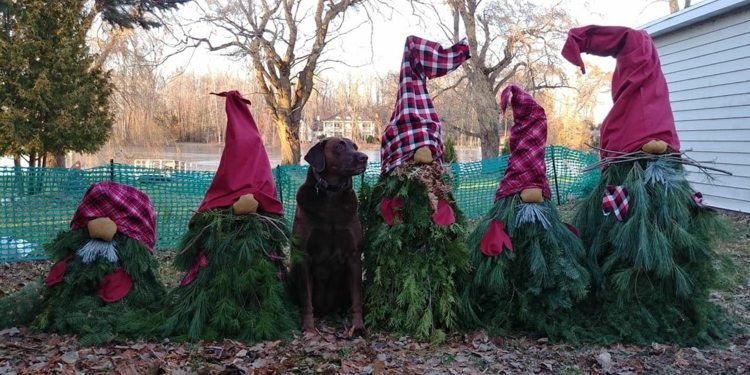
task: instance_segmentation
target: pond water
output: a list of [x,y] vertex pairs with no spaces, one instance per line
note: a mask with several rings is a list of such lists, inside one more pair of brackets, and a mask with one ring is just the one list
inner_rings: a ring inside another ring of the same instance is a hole
[[[176,160],[189,163],[190,169],[211,171],[215,171],[218,167],[224,145],[213,144],[183,143],[170,146],[166,146],[158,149],[142,147],[131,147],[118,153],[121,157],[115,158],[116,162],[131,164],[137,159],[155,159]],[[479,148],[457,147],[456,150],[460,161],[464,162],[481,160],[481,152]],[[368,155],[370,162],[380,162],[380,150],[379,145],[364,145],[359,150]],[[269,148],[267,150],[272,167],[279,165],[281,160],[281,152],[279,148]],[[304,145],[302,155],[306,153],[312,145]],[[301,164],[306,164],[303,159]]]

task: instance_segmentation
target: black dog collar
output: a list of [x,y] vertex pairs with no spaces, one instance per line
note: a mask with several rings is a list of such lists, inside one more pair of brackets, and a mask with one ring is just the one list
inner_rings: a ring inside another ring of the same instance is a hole
[[340,192],[347,189],[352,187],[352,183],[351,179],[345,179],[343,183],[338,185],[334,185],[330,184],[313,168],[312,168],[314,176],[316,180],[315,189],[316,187],[316,193],[319,193],[320,190],[323,190],[333,192]]

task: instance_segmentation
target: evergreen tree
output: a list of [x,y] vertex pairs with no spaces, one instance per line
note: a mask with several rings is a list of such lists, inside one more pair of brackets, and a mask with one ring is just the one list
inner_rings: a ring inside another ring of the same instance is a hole
[[96,0],[94,3],[87,16],[87,22],[91,23],[96,15],[101,14],[104,21],[113,25],[128,28],[132,28],[137,26],[146,29],[162,26],[158,19],[151,16],[154,12],[175,8],[180,5],[188,2],[191,0]]
[[19,0],[13,3],[6,2],[0,10],[4,12],[4,34],[0,42],[0,97],[0,154],[30,154],[31,164],[42,165],[39,155],[71,151],[84,152],[94,152],[105,143],[113,121],[108,102],[112,90],[107,74],[100,69],[89,69],[93,58],[89,53],[85,39],[87,30],[81,12],[85,4],[84,0],[64,0],[52,2],[37,0]]

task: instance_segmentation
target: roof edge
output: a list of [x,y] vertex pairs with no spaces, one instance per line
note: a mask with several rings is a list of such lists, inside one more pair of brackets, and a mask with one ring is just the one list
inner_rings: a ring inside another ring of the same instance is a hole
[[714,0],[712,1],[704,1],[697,4],[656,20],[650,22],[640,27],[639,28],[647,31],[652,38],[660,36],[691,25],[698,23],[707,19],[722,15],[741,8],[750,7],[750,0]]

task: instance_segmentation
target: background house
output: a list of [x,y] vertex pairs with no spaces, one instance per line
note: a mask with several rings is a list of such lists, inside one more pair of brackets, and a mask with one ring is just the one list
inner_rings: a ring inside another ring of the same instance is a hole
[[719,176],[711,183],[693,168],[689,168],[688,178],[695,190],[702,192],[706,203],[714,207],[750,213],[750,0],[715,0],[702,2],[676,13],[643,26],[653,38],[661,58],[662,68],[669,86],[671,104],[683,151],[692,150],[687,154],[698,161],[716,161],[716,167],[732,172],[734,176]]
[[350,116],[333,115],[322,119],[319,115],[309,124],[301,124],[300,139],[309,142],[316,142],[319,138],[326,137],[345,137],[361,143],[377,143],[379,140],[379,135],[374,121],[363,119],[358,116],[355,120]]

